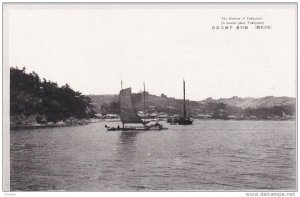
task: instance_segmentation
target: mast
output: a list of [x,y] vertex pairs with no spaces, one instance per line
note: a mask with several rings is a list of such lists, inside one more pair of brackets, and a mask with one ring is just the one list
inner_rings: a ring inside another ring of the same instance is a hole
[[185,80],[183,80],[183,116],[186,117],[186,112],[185,99]]
[[[121,79],[121,90],[123,90],[123,83]],[[124,130],[124,125],[125,127],[123,120],[122,122],[122,127]],[[119,96],[119,106],[120,104],[120,94]],[[120,110],[121,110],[121,109],[120,108]]]
[[145,105],[145,95],[146,97],[145,88],[145,84],[143,81],[144,91],[143,100],[144,100],[143,104],[144,110],[144,120],[146,118],[146,114]]

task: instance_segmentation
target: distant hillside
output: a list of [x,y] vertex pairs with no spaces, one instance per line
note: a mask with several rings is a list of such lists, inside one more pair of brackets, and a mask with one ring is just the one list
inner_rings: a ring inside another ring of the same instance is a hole
[[[270,116],[281,116],[282,112],[293,115],[295,114],[295,98],[285,97],[279,97],[267,96],[269,97],[255,98],[249,98],[251,97],[243,98],[236,97],[216,99],[208,98],[201,101],[191,101],[187,100],[186,104],[188,113],[192,116],[199,114],[209,114],[218,119],[220,114],[224,117],[231,115],[240,116],[247,116],[254,115],[263,118]],[[146,93],[146,110],[149,110],[151,106],[155,106],[157,111],[174,114],[180,114],[182,111],[182,100],[167,97],[164,95],[158,96]],[[118,99],[118,95],[90,95],[92,102],[96,104],[95,109],[98,113],[118,113],[119,109]],[[133,101],[136,108],[141,111],[143,110],[143,93],[136,93],[132,95]]]
[[274,106],[289,105],[295,105],[296,100],[294,99],[296,98],[286,97],[278,97],[270,96],[258,98],[249,97],[243,98],[238,97],[234,96],[235,97],[228,98],[224,98],[216,99],[208,98],[204,100],[199,102],[200,103],[204,104],[212,102],[219,103],[223,103],[227,105],[238,107],[243,109],[248,108],[269,108]]
[[[158,111],[169,111],[170,109],[174,112],[172,113],[180,113],[182,109],[183,105],[183,104],[182,100],[179,99],[169,98],[165,96],[157,96],[149,94],[147,94],[146,97],[145,101],[146,105],[146,108],[148,108],[148,106],[155,106]],[[134,101],[135,105],[138,110],[143,110],[143,97],[142,93],[138,94],[135,94],[134,97]],[[199,103],[192,101],[187,100],[186,102],[187,110],[189,110],[190,111],[199,107]]]
[[[182,108],[182,100],[171,98],[152,95],[146,92],[146,96],[145,103],[147,109],[152,106],[155,106],[158,111],[170,111],[171,108],[172,113],[180,113]],[[110,105],[112,103],[118,103],[119,99],[119,95],[88,95],[91,99],[93,101],[91,102],[95,104],[95,111],[98,113],[105,111],[106,106]],[[132,95],[133,99],[133,101],[137,110],[143,110],[143,94],[141,93],[136,93]],[[194,101],[187,101],[187,105],[188,111],[190,108],[190,110],[198,108],[200,105],[198,102]]]
[[91,98],[91,101],[94,107],[94,109],[97,113],[101,113],[102,112],[101,110],[101,106],[105,105],[103,104],[108,104],[114,102],[118,102],[119,100],[119,95],[89,95],[87,96]]

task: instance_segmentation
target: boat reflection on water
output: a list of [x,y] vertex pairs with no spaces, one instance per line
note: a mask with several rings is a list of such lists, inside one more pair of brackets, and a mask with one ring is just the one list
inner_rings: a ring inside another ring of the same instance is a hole
[[[129,161],[134,157],[136,151],[136,147],[135,142],[137,139],[138,132],[136,131],[132,131],[128,132],[121,132],[119,138],[117,149],[118,155],[119,153],[120,158],[123,162],[126,161],[128,162]],[[123,163],[124,164],[127,162]]]
[[124,131],[120,133],[120,141],[119,139],[120,144],[125,145],[131,144],[134,143],[135,139],[136,140],[138,133],[138,131],[132,131],[124,132]]

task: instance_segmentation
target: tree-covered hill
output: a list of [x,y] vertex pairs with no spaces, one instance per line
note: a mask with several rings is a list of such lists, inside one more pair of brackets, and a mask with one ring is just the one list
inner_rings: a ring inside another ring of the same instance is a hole
[[[201,114],[211,115],[212,118],[221,119],[225,119],[229,116],[244,117],[248,117],[255,116],[260,119],[265,119],[284,116],[283,114],[295,116],[295,98],[287,97],[280,97],[266,96],[268,97],[254,98],[244,98],[236,97],[217,99],[208,98],[202,101],[193,101],[187,100],[186,105],[189,116],[196,117]],[[149,110],[151,106],[155,106],[155,109],[160,112],[164,112],[168,114],[180,114],[182,111],[182,100],[168,97],[165,95],[158,96],[146,93],[145,105],[147,110]],[[92,95],[91,98],[95,105],[97,113],[119,113],[118,95]],[[142,111],[143,109],[143,93],[132,93],[133,102],[137,110]]]
[[30,73],[26,73],[25,68],[21,69],[10,67],[10,109],[11,123],[19,124],[31,118],[31,122],[42,123],[63,121],[69,118],[83,119],[87,119],[93,116],[95,114],[90,98],[83,95],[79,92],[74,90],[67,84],[61,87],[58,86],[57,83],[44,79],[41,80],[39,76],[34,72]]
[[199,102],[200,103],[204,104],[213,102],[216,103],[223,103],[227,105],[238,107],[243,109],[250,108],[270,108],[274,106],[291,105],[295,105],[296,101],[295,98],[287,97],[279,97],[269,96],[258,98],[249,97],[243,98],[235,96],[234,96],[230,98],[224,98],[216,99],[208,98]]

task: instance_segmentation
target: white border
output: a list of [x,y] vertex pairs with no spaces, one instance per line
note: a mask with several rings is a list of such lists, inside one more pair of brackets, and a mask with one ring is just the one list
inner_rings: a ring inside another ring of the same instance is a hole
[[[120,192],[59,192],[3,192],[7,190],[7,184],[2,185],[3,183],[3,179],[0,180],[2,187],[2,195],[7,196],[13,196],[17,195],[28,196],[37,196],[44,195],[42,196],[63,195],[70,195],[74,196],[83,195],[97,196],[101,195],[116,196],[114,195],[131,196],[135,196],[141,194],[146,196],[153,195],[165,195],[180,196],[184,195],[199,196],[199,195],[204,196],[246,196],[246,194],[251,192],[200,192],[202,193],[194,192],[124,192],[126,193]],[[217,1],[213,1],[207,2],[208,1],[190,0],[185,2],[177,0],[166,0],[162,1],[156,0],[136,0],[130,1],[122,0],[100,1],[90,0],[89,3],[126,3],[130,2],[132,3],[137,2],[148,3],[146,2],[155,3],[155,2],[162,3],[184,3],[188,2],[193,3],[229,3],[228,1],[221,0]],[[1,82],[2,88],[2,96],[0,100],[2,101],[1,109],[2,109],[1,119],[0,123],[3,126],[3,122],[9,122],[9,116],[2,116],[4,114],[8,114],[8,107],[2,107],[5,106],[9,106],[9,102],[8,98],[3,98],[3,92],[9,91],[9,85],[5,81],[9,82],[9,79],[5,78],[3,74],[7,74],[10,70],[4,67],[3,68],[3,73],[1,68],[0,75],[2,78]],[[2,144],[1,149],[3,154],[2,155],[2,163],[0,164],[2,169],[5,167],[5,158],[9,160],[9,149],[6,150],[2,148],[4,145],[9,147],[9,134],[3,132],[8,129],[9,131],[9,125],[8,127],[1,127],[3,128],[1,138],[2,142],[8,139],[8,144]],[[243,2],[234,0],[229,2],[232,3],[263,3],[258,0]],[[267,0],[262,2],[267,3],[286,3],[288,2],[278,1],[279,0],[271,1]],[[21,3],[27,3],[25,0],[21,0],[19,1],[1,1],[3,6],[3,2],[14,3],[12,2]],[[64,3],[85,3],[80,1],[76,0],[75,1],[65,0]],[[60,3],[52,0],[47,0],[41,3]],[[296,92],[297,100],[297,105],[298,103],[298,76],[297,79],[297,88]],[[2,54],[1,58],[4,66],[6,65],[2,58],[7,54],[3,54],[2,48],[1,47]],[[10,174],[8,172],[2,172],[2,178]],[[298,126],[299,120],[297,112],[297,134],[298,134]],[[34,0],[29,3],[40,3],[42,2]],[[297,167],[297,185],[299,184],[298,181],[298,165]],[[299,6],[299,0],[290,2],[291,3],[298,3]],[[3,36],[3,44],[1,39],[2,47],[5,43],[5,40]],[[299,57],[298,43],[297,39],[297,52]],[[262,196],[262,192],[257,192],[258,196]],[[298,146],[297,142],[297,156],[299,157]],[[1,9],[1,21],[3,14],[3,9]],[[297,16],[297,28],[298,26],[299,16]],[[2,31],[2,36],[6,33]],[[297,37],[298,38],[299,31],[298,30]],[[1,27],[2,29],[4,24],[3,23]],[[298,68],[297,70],[297,77],[298,75]],[[298,113],[298,105],[297,106],[297,111]],[[297,141],[298,143],[298,135],[297,136]],[[4,179],[6,181],[10,179]],[[279,193],[278,191],[273,193]],[[298,61],[297,64],[298,67]]]

